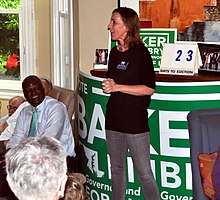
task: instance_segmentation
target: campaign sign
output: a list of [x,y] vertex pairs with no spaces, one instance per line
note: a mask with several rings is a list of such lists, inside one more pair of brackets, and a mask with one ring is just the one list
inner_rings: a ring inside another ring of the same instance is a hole
[[[192,200],[192,177],[190,159],[190,148],[187,118],[189,111],[198,109],[209,108],[217,108],[220,104],[220,93],[216,93],[220,90],[220,81],[214,82],[200,82],[178,83],[156,82],[156,91],[152,98],[150,106],[148,110],[149,116],[149,121],[151,140],[151,147],[150,149],[152,170],[158,186],[161,200]],[[80,158],[78,166],[87,179],[86,184],[86,191],[91,200],[111,200],[112,193],[111,188],[111,180],[110,161],[106,146],[105,131],[105,120],[106,106],[109,96],[102,92],[101,86],[103,79],[84,74],[81,71],[78,75],[77,108],[78,107],[77,115],[78,129],[80,144],[76,155]],[[127,157],[127,183],[126,200],[143,200],[145,199],[139,182],[137,178],[133,163],[129,151]]]
[[176,42],[177,34],[177,29],[162,29],[148,28],[144,28],[140,30],[140,35],[145,45],[148,49],[151,55],[153,62],[155,71],[159,71],[161,61],[163,46],[164,43],[174,43]]

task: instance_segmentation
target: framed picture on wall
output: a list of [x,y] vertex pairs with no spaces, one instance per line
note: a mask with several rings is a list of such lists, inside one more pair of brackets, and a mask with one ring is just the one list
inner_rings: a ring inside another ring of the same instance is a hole
[[202,61],[202,65],[199,68],[199,70],[206,71],[213,71],[220,72],[220,43],[218,44],[200,43],[198,43],[198,45]]
[[[195,1],[186,0],[178,1],[178,3],[173,3],[177,1],[169,0],[118,0],[118,6],[123,7],[129,7],[135,10],[139,16],[141,22],[146,22],[151,25],[151,28],[176,28],[178,33],[177,41],[187,41],[212,43],[213,42],[220,42],[220,34],[215,34],[220,32],[219,9],[220,1],[209,1],[193,0]],[[161,17],[161,10],[163,13],[163,17]],[[195,4],[200,5],[195,7]]]
[[95,61],[93,65],[93,68],[96,69],[107,69],[108,57],[108,49],[96,49],[95,52]]

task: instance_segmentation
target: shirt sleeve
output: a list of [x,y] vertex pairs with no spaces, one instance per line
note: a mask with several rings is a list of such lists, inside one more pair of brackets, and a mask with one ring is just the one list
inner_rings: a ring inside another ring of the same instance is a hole
[[0,137],[0,141],[2,141],[10,139],[10,138],[12,135],[15,129],[17,121],[17,119],[21,111],[22,109],[23,111],[23,108],[31,104],[27,103],[29,102],[26,102],[22,103],[14,113],[8,118],[7,122],[8,126],[6,128],[2,133]]
[[[10,149],[11,148],[16,144],[22,140],[27,137],[26,131],[27,133],[27,128],[26,128],[28,123],[26,120],[27,117],[26,117],[28,113],[27,110],[23,109],[20,113],[18,117],[17,118],[16,126],[15,127],[14,132],[13,132],[11,137],[6,147],[6,149]],[[26,121],[27,123],[25,123]]]
[[64,105],[60,104],[55,104],[49,109],[48,110],[48,114],[45,128],[44,135],[50,136],[55,138],[59,140],[64,130],[65,126],[66,115],[65,114],[65,109]]
[[153,63],[151,56],[147,48],[146,50],[146,47],[142,54],[140,52],[140,59],[139,59],[141,63],[140,64],[140,80],[142,80],[142,84],[143,84],[153,89],[155,89],[155,75]]
[[52,107],[54,108],[49,109],[48,117],[47,119],[46,126],[44,134],[45,135],[56,138],[58,140],[62,143],[61,144],[65,150],[67,156],[75,156],[75,144],[72,129],[68,116],[67,110],[65,106],[61,103],[57,104]]

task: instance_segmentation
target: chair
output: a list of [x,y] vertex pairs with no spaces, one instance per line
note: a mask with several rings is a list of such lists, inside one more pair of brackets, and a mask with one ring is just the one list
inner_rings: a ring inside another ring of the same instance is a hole
[[190,143],[190,155],[192,171],[192,176],[193,192],[192,190],[193,198],[195,200],[208,200],[209,198],[204,194],[200,175],[198,159],[198,154],[201,153],[211,153],[218,150],[218,148],[220,144],[220,108],[213,108],[211,109],[207,109],[195,110],[190,112],[187,117]]
[[56,99],[64,104],[67,107],[68,115],[71,122],[73,115],[75,111],[75,99],[76,93],[72,90],[56,86],[53,86],[50,96],[54,98],[55,99]]

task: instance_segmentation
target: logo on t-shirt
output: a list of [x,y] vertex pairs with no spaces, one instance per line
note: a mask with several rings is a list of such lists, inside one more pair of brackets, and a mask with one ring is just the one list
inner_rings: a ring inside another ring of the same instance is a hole
[[130,62],[122,61],[117,65],[117,69],[119,69],[126,70],[129,63]]

